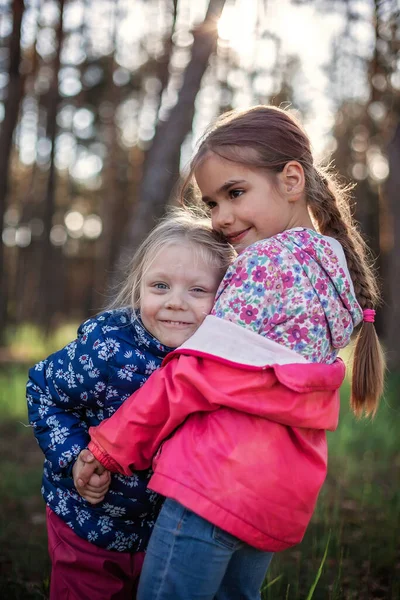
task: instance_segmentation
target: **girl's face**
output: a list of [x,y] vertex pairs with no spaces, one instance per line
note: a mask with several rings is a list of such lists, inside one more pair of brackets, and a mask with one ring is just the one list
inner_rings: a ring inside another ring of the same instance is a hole
[[170,245],[158,253],[142,278],[140,293],[140,312],[142,321],[147,330],[164,345],[171,347],[178,347],[191,336],[197,329],[211,310],[216,292],[221,279],[221,270],[212,265],[210,260],[207,260],[206,253],[189,244]]
[[202,194],[202,199],[211,211],[212,224],[214,229],[222,233],[238,252],[257,241],[271,237],[287,229],[300,226],[311,226],[304,201],[299,203],[283,193],[283,184],[277,175],[266,173],[260,169],[250,168],[238,163],[224,159],[211,152],[195,170],[195,178]]

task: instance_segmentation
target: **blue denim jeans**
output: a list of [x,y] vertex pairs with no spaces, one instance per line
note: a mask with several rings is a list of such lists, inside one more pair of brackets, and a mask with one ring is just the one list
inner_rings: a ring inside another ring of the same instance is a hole
[[173,500],[167,499],[164,504],[156,523],[150,540],[140,579],[137,600],[260,600],[260,589],[273,554],[255,549],[200,517]]

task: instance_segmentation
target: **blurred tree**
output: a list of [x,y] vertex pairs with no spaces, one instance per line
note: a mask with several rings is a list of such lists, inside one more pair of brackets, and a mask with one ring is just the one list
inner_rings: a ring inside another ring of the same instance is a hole
[[400,294],[400,206],[399,198],[400,182],[400,122],[388,147],[389,164],[390,172],[386,187],[387,203],[386,222],[389,233],[385,249],[388,255],[386,267],[386,298],[387,304],[384,315],[386,351],[389,369],[397,373],[400,369],[400,304],[399,300]]
[[[103,276],[103,285],[98,287],[104,289],[104,266],[110,275],[111,283],[115,280],[114,270],[117,264],[121,247],[121,233],[127,229],[127,215],[136,213],[138,202],[138,181],[141,177],[146,164],[152,161],[152,144],[149,151],[145,146],[141,149],[136,147],[129,157],[121,146],[114,120],[109,120],[107,136],[109,149],[106,162],[103,170],[106,190],[103,190],[103,205],[102,216],[104,225],[102,239],[102,244],[104,251],[104,260],[99,269],[99,282]],[[158,57],[154,58],[150,56],[141,70],[139,86],[141,90],[149,85],[149,81],[154,83],[154,113],[158,115],[161,107],[163,94],[167,89],[170,76],[170,63],[174,47],[173,41],[177,18],[178,0],[174,0],[168,3],[170,12],[169,26],[161,36],[162,40],[162,48]],[[119,67],[114,55],[113,68],[108,70],[109,78],[104,94],[106,102],[113,105],[115,113],[123,100],[121,87],[116,87],[114,81],[118,71]],[[119,18],[116,2],[113,22],[114,26],[114,48],[117,49],[117,29]],[[122,171],[125,171],[125,178],[130,177],[132,185],[128,189]],[[128,247],[126,257],[128,261],[134,248]],[[165,204],[169,197],[162,195]],[[125,155],[125,169],[122,164]],[[115,199],[111,204],[110,198]]]
[[42,260],[40,267],[40,289],[46,291],[42,296],[39,320],[44,329],[49,328],[51,322],[48,317],[56,311],[63,293],[64,280],[60,275],[62,271],[60,263],[62,256],[59,249],[51,242],[51,235],[56,204],[56,188],[57,172],[55,164],[57,125],[57,116],[60,102],[59,83],[59,77],[64,33],[63,29],[64,9],[64,0],[58,0],[59,17],[55,32],[55,49],[53,62],[51,66],[49,87],[46,97],[47,101],[46,112],[47,116],[46,129],[46,137],[50,143],[49,169],[45,196],[43,218],[44,230]]
[[[129,258],[135,243],[134,227],[140,239],[162,212],[179,177],[182,146],[186,154],[193,137],[218,113],[231,107],[260,102],[291,100],[292,88],[289,82],[299,62],[286,59],[278,37],[267,29],[266,1],[258,0],[253,6],[255,39],[230,38],[229,26],[234,22],[235,0],[209,3],[204,23],[202,9],[187,0],[149,0],[130,3],[123,0],[96,0],[96,19],[91,19],[93,0],[65,0],[60,24],[60,4],[51,0],[26,0],[22,44],[27,84],[15,141],[16,167],[14,175],[14,192],[6,226],[7,268],[10,277],[12,302],[8,317],[16,322],[41,319],[50,328],[62,315],[83,315],[99,309],[103,303],[107,277],[116,263],[124,231],[129,231],[126,254]],[[217,43],[216,22],[226,4],[229,9],[227,13],[228,36]],[[2,10],[6,21],[11,4],[4,3]],[[132,215],[128,227],[127,214]]]
[[122,254],[122,260],[126,263],[126,252],[130,255],[152,227],[157,219],[162,215],[173,189],[179,178],[179,171],[181,148],[186,136],[191,130],[195,107],[195,100],[211,54],[215,48],[217,39],[217,22],[223,9],[226,0],[210,0],[204,22],[193,30],[193,42],[190,59],[185,70],[181,87],[176,104],[172,108],[166,121],[159,120],[147,159],[138,195],[138,208],[131,217],[128,230],[128,239]]
[[400,185],[400,93],[400,6],[396,0],[374,0],[375,24],[375,49],[374,58],[371,66],[372,100],[369,109],[373,117],[378,120],[382,142],[382,152],[386,162],[380,163],[387,178],[382,177],[379,186],[380,248],[382,255],[383,293],[385,304],[382,311],[383,332],[389,369],[398,372],[400,368],[400,306],[398,300],[400,292],[400,281],[398,275],[400,271],[400,208],[398,200]]
[[[24,78],[20,71],[21,47],[20,43],[21,37],[21,28],[24,6],[24,0],[15,0],[12,5],[12,17],[13,25],[9,43],[8,72],[9,76],[7,94],[4,104],[4,118],[0,133],[0,233],[4,227],[4,216],[6,208],[7,195],[9,190],[9,171],[12,149],[13,134],[17,123],[20,105],[23,93]],[[3,336],[7,317],[8,294],[7,271],[4,261],[4,247],[0,239],[0,344]]]
[[[334,162],[343,175],[357,181],[357,185],[354,191],[355,203],[354,207],[355,215],[374,255],[378,274],[381,279],[384,303],[377,315],[377,329],[386,341],[387,355],[390,367],[396,370],[400,370],[400,354],[398,346],[399,333],[396,325],[398,318],[397,302],[392,301],[398,295],[396,271],[398,264],[399,233],[396,222],[398,208],[397,195],[393,198],[398,180],[398,169],[393,169],[398,153],[398,137],[391,138],[400,121],[400,109],[398,64],[399,58],[399,6],[391,0],[372,0],[362,6],[353,0],[338,1],[344,7],[346,20],[342,35],[337,40],[332,62],[331,77],[333,94],[338,104],[334,133],[336,149],[333,155]],[[360,47],[360,31],[370,42],[364,51]]]
[[[189,0],[86,0],[25,0],[18,58],[14,48],[11,52],[19,77],[26,80],[16,124],[9,134],[10,105],[5,106],[6,117],[0,128],[14,159],[5,167],[11,192],[0,212],[4,225],[5,270],[9,281],[1,287],[9,293],[8,321],[43,320],[49,328],[60,318],[79,318],[98,310],[105,303],[104,292],[109,275],[126,254],[127,259],[169,201],[179,173],[200,133],[221,111],[261,102],[288,105],[309,115],[309,125],[316,114],[307,102],[313,85],[305,71],[306,59],[290,53],[284,35],[280,38],[274,20],[283,6],[276,0],[257,0],[248,4],[241,0],[194,3]],[[392,214],[397,205],[383,190],[388,171],[386,149],[395,124],[397,40],[393,22],[394,2],[390,0],[358,2],[354,0],[307,0],[303,9],[333,7],[344,26],[342,35],[338,35],[330,73],[332,107],[337,107],[335,159],[343,174],[359,180],[357,216],[385,267],[384,248],[388,272],[394,231]],[[17,21],[12,18],[18,4],[7,0],[0,4],[1,19],[0,42],[8,52]],[[0,47],[0,119],[6,96],[4,92],[11,65]],[[389,149],[396,160],[396,137]],[[0,162],[7,156],[7,144],[3,144]],[[377,28],[372,24],[378,10]]]

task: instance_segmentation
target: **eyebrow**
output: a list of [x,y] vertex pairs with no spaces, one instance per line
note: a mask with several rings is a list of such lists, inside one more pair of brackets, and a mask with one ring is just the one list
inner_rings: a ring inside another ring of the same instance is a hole
[[[241,180],[237,180],[233,179],[234,180],[229,180],[224,183],[221,187],[216,190],[216,195],[217,195],[228,190],[232,185],[236,185],[240,183],[244,183],[246,181],[242,179]],[[202,196],[202,201],[207,201],[211,200],[211,198],[207,196]]]
[[[161,270],[152,274],[150,273],[151,276],[146,275],[147,279],[147,284],[150,280],[150,282],[164,282],[168,281],[171,277],[171,275],[164,272]],[[188,278],[188,282],[192,285],[196,283],[200,284],[205,286],[204,279],[208,276],[203,274],[201,275],[195,275],[191,278],[192,279]]]

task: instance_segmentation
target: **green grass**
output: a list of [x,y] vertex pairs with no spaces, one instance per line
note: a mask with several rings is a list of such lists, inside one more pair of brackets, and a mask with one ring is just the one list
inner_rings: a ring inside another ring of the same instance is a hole
[[9,357],[19,363],[33,364],[59,349],[77,337],[77,323],[67,323],[60,326],[49,336],[44,335],[36,325],[27,323],[16,327],[8,327],[6,334],[6,345]]
[[0,354],[0,551],[0,597],[9,600],[37,600],[47,598],[50,566],[47,550],[47,538],[45,526],[45,506],[40,493],[43,457],[28,423],[25,394],[25,390],[29,367],[72,340],[76,335],[76,325],[65,325],[50,338],[40,335],[36,327],[27,325],[8,332],[9,344]]
[[5,419],[19,419],[27,421],[26,414],[25,388],[28,376],[28,369],[36,363],[75,339],[77,332],[77,324],[66,324],[58,328],[51,337],[45,337],[35,325],[26,324],[15,328],[9,328],[6,336],[8,344],[6,348],[0,348],[0,416]]
[[27,423],[27,415],[25,393],[25,389],[28,377],[28,368],[11,366],[6,368],[0,368],[0,409],[1,421],[6,420],[21,420]]
[[49,560],[47,554],[47,546],[44,515],[44,504],[40,495],[40,486],[42,467],[42,456],[30,430],[25,428],[20,422],[13,420],[2,420],[0,427],[0,454],[2,458],[0,464],[0,597],[9,600],[30,600],[45,598],[49,573]]
[[[400,380],[400,376],[390,376],[387,394],[374,421],[355,420],[348,408],[349,386],[344,386],[342,392],[342,412],[338,431],[328,434],[329,448],[329,472],[310,526],[301,545],[274,556],[263,590],[263,600],[303,600],[308,597],[314,600],[396,600],[400,597],[400,496],[398,477],[400,464],[399,443],[399,421],[400,407],[397,399]],[[27,424],[25,401],[26,368],[8,366],[0,370],[0,527],[0,597],[9,600],[46,598],[49,572],[44,517],[44,504],[40,495],[42,455]],[[58,347],[74,337],[70,335]],[[43,358],[45,352],[34,359]]]
[[400,492],[398,482],[398,475],[400,463],[398,438],[400,409],[396,404],[400,377],[392,376],[389,380],[387,394],[374,420],[355,420],[348,407],[349,388],[347,384],[342,387],[342,412],[338,430],[328,434],[329,452],[329,471],[311,523],[301,544],[274,557],[265,583],[276,580],[275,584],[266,589],[263,600],[286,598],[290,600],[303,600],[311,590],[324,556],[324,552],[330,535],[329,548],[320,578],[312,596],[313,600],[370,600],[377,599],[394,600],[400,598]]

